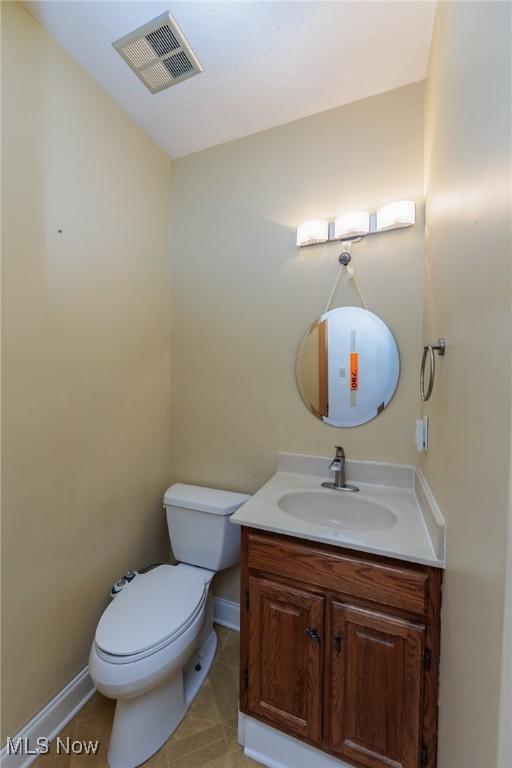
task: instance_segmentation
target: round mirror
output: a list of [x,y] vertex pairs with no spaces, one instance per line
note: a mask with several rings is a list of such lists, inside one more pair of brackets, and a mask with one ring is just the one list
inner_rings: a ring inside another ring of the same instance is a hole
[[296,374],[298,389],[305,404],[315,416],[331,426],[350,427],[360,425],[376,417],[390,402],[397,388],[400,370],[399,352],[395,339],[386,324],[373,313],[358,307],[342,307],[328,311],[310,326],[300,345],[297,357]]

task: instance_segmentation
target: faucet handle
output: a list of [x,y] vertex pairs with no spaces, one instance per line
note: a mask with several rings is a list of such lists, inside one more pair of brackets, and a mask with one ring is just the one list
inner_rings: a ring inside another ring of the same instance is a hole
[[335,457],[336,459],[340,459],[345,458],[345,454],[344,450],[342,446],[334,446],[336,450],[336,455]]

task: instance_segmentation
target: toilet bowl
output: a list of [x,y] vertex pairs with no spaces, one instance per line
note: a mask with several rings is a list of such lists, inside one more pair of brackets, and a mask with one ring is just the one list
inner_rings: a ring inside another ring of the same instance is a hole
[[167,491],[164,499],[170,536],[175,555],[185,561],[175,565],[161,565],[136,577],[116,596],[99,621],[89,657],[89,671],[98,690],[106,696],[117,700],[108,753],[110,768],[135,768],[155,753],[176,729],[200,689],[214,660],[217,639],[213,625],[213,603],[208,589],[215,573],[239,561],[240,544],[238,527],[229,524],[229,516],[250,497],[244,495],[176,483]]

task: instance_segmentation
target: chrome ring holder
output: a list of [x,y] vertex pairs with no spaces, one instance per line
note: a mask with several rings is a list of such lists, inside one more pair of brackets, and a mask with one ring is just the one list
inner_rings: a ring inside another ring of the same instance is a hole
[[[433,390],[435,379],[435,374],[436,370],[435,365],[435,352],[437,352],[439,356],[444,356],[446,347],[445,339],[441,338],[435,343],[424,346],[421,368],[420,379],[420,392],[422,401],[425,402],[429,400]],[[425,391],[425,372],[427,357],[429,357],[430,367],[430,372],[427,390]]]

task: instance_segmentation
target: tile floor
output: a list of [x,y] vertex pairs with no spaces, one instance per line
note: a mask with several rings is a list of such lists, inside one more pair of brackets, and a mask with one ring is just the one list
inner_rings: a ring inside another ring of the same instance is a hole
[[[238,686],[239,662],[239,633],[217,626],[218,644],[216,659],[208,677],[199,694],[180,726],[158,753],[145,763],[146,768],[239,768],[257,768],[259,764],[245,757],[237,741]],[[56,754],[54,741],[48,754],[39,757],[36,764],[37,768],[108,768],[106,757],[110,730],[114,709],[114,702],[96,693],[91,700],[66,727],[60,735],[60,739],[99,740],[100,746],[96,755],[76,755]]]

